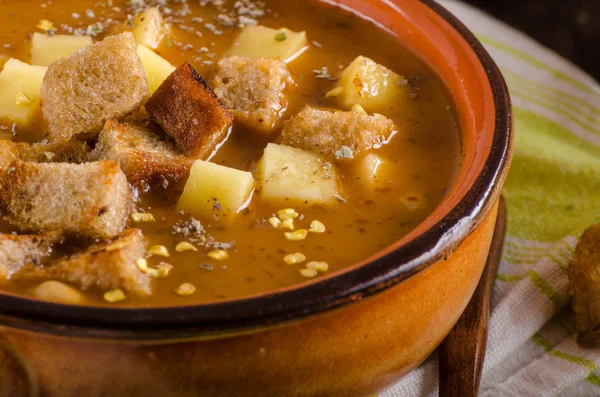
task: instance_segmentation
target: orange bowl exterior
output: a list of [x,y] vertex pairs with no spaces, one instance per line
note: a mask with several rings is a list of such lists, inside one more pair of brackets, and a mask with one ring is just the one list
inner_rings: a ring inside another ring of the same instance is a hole
[[[507,89],[497,68],[475,38],[459,22],[430,0],[321,0],[352,10],[381,24],[434,69],[447,86],[455,102],[463,132],[464,164],[451,191],[438,209],[412,233],[374,257],[318,281],[271,294],[228,303],[224,306],[163,309],[174,321],[172,328],[144,309],[120,312],[114,322],[94,320],[94,315],[109,316],[119,310],[71,307],[0,295],[0,396],[20,396],[41,395],[45,397],[96,396],[365,396],[384,389],[407,374],[433,352],[458,319],[474,291],[485,264],[495,224],[499,195],[509,166],[512,142],[512,117]],[[202,318],[219,318],[221,322],[202,328]],[[60,315],[86,318],[76,323],[61,321]],[[347,291],[330,298],[329,292],[342,285]],[[221,315],[219,307],[237,309]],[[197,321],[186,329],[186,320]],[[299,303],[292,300],[306,293]]]
[[[104,340],[98,341],[56,336],[12,329],[3,330],[4,336],[9,339],[32,371],[44,397],[107,396],[175,396],[179,397],[216,396],[220,397],[243,396],[366,396],[389,386],[420,364],[439,344],[459,318],[475,288],[485,264],[496,218],[496,205],[483,221],[451,255],[412,277],[379,294],[336,310],[267,329],[223,337],[149,343]],[[27,371],[18,370],[22,377]]]

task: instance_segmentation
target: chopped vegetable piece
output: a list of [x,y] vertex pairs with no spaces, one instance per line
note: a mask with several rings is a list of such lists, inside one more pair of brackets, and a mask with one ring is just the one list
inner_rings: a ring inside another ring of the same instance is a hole
[[176,68],[166,60],[145,46],[141,44],[137,48],[138,55],[139,55],[143,66],[146,73],[150,94],[153,94],[164,81]]
[[317,270],[313,269],[303,268],[304,269],[300,269],[299,272],[303,277],[310,278],[316,277],[318,273]]
[[177,253],[178,252],[194,251],[198,251],[198,250],[195,246],[188,242],[181,242],[177,244],[175,249]]
[[151,255],[158,256],[169,257],[170,255],[167,248],[165,246],[161,245],[153,245],[147,252]]
[[36,287],[33,294],[40,299],[70,304],[80,304],[84,303],[84,297],[82,293],[76,289],[64,283],[58,281],[51,280],[43,282]]
[[[254,189],[254,180],[251,173],[200,160],[192,166],[189,177],[178,203],[178,208],[199,217],[210,218],[217,214],[221,220],[231,219],[248,205]],[[216,200],[220,205],[221,211],[216,211],[214,206]]]
[[154,222],[155,220],[153,214],[149,213],[132,213],[131,215],[131,219],[135,222]]
[[228,56],[244,56],[250,58],[274,58],[286,62],[290,62],[295,59],[308,48],[306,32],[294,32],[284,28],[277,30],[261,26],[245,26],[234,43],[227,53]]
[[224,260],[229,258],[229,255],[227,251],[218,249],[217,250],[213,250],[208,253],[207,256],[213,259],[218,260]]
[[112,303],[114,303],[122,301],[126,299],[126,296],[124,292],[120,289],[116,289],[105,292],[103,296],[106,301]]
[[352,108],[357,105],[370,112],[382,112],[391,109],[400,109],[409,97],[410,91],[408,87],[404,87],[401,83],[403,77],[366,57],[359,56],[344,70],[336,88],[331,93],[328,97],[334,97],[342,104],[348,108]]
[[298,241],[303,240],[307,237],[308,231],[304,229],[300,229],[293,232],[288,232],[284,233],[286,238],[291,241]]
[[268,221],[274,228],[278,228],[282,225],[282,221],[279,218],[275,217],[270,217]]
[[292,253],[294,254],[289,254],[284,257],[283,259],[286,264],[291,265],[301,263],[305,261],[306,260],[306,256],[301,253]]
[[92,44],[92,38],[88,36],[62,35],[56,35],[50,36],[46,34],[34,33],[31,40],[31,61],[32,65],[48,66],[55,61],[61,58],[67,58],[76,52]]
[[189,283],[185,282],[187,283],[182,283],[175,291],[178,295],[183,296],[188,296],[194,294],[196,290],[196,288],[193,284]]
[[321,222],[317,220],[313,220],[310,225],[309,232],[316,233],[324,233],[326,230],[325,225]]
[[337,173],[334,167],[324,162],[317,154],[291,147],[269,143],[264,151],[264,155],[257,168],[258,172],[258,179],[261,186],[260,195],[265,200],[279,202],[292,202],[298,205],[331,205],[336,203],[334,196],[337,190]]
[[9,59],[0,73],[0,110],[0,122],[13,123],[18,127],[28,127],[40,118],[41,113],[40,98],[40,92],[43,79],[47,68],[43,66],[32,66],[15,59]]
[[167,28],[163,20],[161,13],[157,7],[150,7],[135,17],[133,21],[133,28],[132,32],[137,43],[141,44],[153,49],[156,49],[160,44],[165,35]]
[[320,272],[326,272],[329,268],[329,266],[327,262],[321,261],[311,261],[306,264],[306,268],[308,269],[312,269],[316,270]]

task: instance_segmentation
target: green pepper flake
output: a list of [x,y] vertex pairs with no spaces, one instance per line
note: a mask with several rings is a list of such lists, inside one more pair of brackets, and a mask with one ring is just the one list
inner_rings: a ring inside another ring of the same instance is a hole
[[285,41],[287,37],[286,33],[282,31],[283,32],[278,32],[275,36],[275,40],[280,42]]

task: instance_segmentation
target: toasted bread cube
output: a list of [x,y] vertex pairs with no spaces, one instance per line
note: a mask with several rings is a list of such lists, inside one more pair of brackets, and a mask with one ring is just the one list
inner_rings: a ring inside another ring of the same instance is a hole
[[21,160],[30,161],[41,163],[74,163],[78,164],[86,161],[91,148],[84,142],[76,140],[66,142],[59,142],[35,143],[28,146],[21,156]]
[[146,256],[146,239],[140,229],[128,229],[119,237],[109,242],[94,245],[86,251],[58,261],[58,263],[35,270],[32,275],[39,277],[54,279],[70,283],[84,289],[95,287],[105,291],[120,288],[135,294],[144,296],[152,294],[150,277],[137,268],[136,261]]
[[228,56],[241,56],[251,58],[270,58],[282,61],[288,63],[295,59],[307,49],[308,42],[306,32],[294,32],[285,28],[277,29],[273,29],[263,26],[255,26],[249,25],[244,27],[231,47],[226,54]]
[[254,181],[252,173],[204,161],[198,159],[191,168],[190,175],[178,203],[178,208],[199,217],[209,218],[217,214],[220,219],[232,219],[248,202],[254,189]]
[[53,280],[49,280],[41,283],[33,290],[33,295],[38,298],[43,300],[71,304],[84,304],[85,299],[82,293],[76,289],[64,283]]
[[42,66],[32,66],[15,59],[9,59],[0,73],[0,115],[0,121],[8,124],[12,123],[16,123],[18,127],[27,127],[34,123],[39,117],[40,113],[40,88],[47,68]]
[[280,139],[281,144],[313,151],[329,158],[335,157],[337,152],[344,146],[350,149],[353,157],[362,151],[379,147],[386,143],[396,131],[396,127],[393,121],[379,114],[369,115],[361,112],[341,111],[314,108],[307,106],[293,118],[285,124]]
[[322,160],[319,155],[299,149],[286,146],[269,143],[266,148],[257,168],[257,175],[260,187],[260,195],[263,200],[272,202],[287,203],[298,205],[317,205],[328,206],[337,203],[337,172],[335,166]]
[[568,266],[569,289],[572,296],[572,306],[575,313],[575,324],[578,331],[597,331],[600,324],[600,224],[595,224],[585,231],[576,247],[573,257]]
[[67,58],[76,52],[91,45],[93,42],[91,36],[59,35],[48,36],[50,35],[37,33],[33,34],[31,42],[31,61],[32,65],[48,66],[55,61],[61,58]]
[[146,72],[150,94],[153,94],[164,81],[176,68],[166,60],[145,46],[140,44],[137,48],[138,54]]
[[135,187],[144,187],[165,181],[176,181],[185,176],[191,167],[193,160],[186,157],[176,148],[172,139],[164,134],[155,124],[147,122],[128,122],[120,123],[114,120],[109,120],[100,134],[96,147],[90,155],[90,160],[117,160],[131,185]]
[[284,94],[287,84],[294,84],[285,63],[275,60],[263,58],[252,59],[244,57],[235,56],[222,59],[218,62],[216,75],[213,80],[213,88],[215,93],[232,113],[237,120],[248,127],[267,134],[273,132],[279,125],[287,108],[287,100]]
[[170,75],[161,85],[146,104],[146,109],[152,117],[164,130],[167,134],[174,138],[176,145],[188,155],[195,158],[206,159],[211,155],[219,143],[224,140],[233,121],[233,117],[207,84],[198,74],[191,65],[185,62]]
[[391,109],[398,109],[402,107],[410,97],[410,92],[407,84],[403,84],[404,78],[370,59],[362,56],[359,56],[344,70],[338,83],[334,89],[341,93],[334,97],[343,105],[349,108],[355,105],[359,105],[369,112],[384,112]]
[[11,278],[27,265],[38,265],[42,263],[43,259],[48,257],[52,252],[52,245],[60,241],[62,237],[59,232],[50,232],[37,235],[26,235],[0,234],[0,279],[6,280]]
[[167,29],[161,14],[157,7],[150,7],[136,16],[133,21],[133,28],[132,32],[137,43],[148,47],[152,49],[156,49],[164,37]]
[[91,237],[109,238],[120,234],[125,228],[126,219],[130,212],[132,195],[125,176],[116,161],[105,161],[82,164],[57,163],[53,164],[41,164],[17,160],[10,165],[0,179],[0,212],[3,218],[19,230],[34,232],[61,229],[68,233]]
[[20,142],[15,142],[8,140],[0,140],[0,173],[4,172],[12,162],[16,160],[21,159],[23,154],[28,150],[29,146],[28,144]]
[[50,65],[43,81],[41,92],[43,114],[48,123],[50,140],[67,141],[76,136],[83,138],[95,138],[107,119],[123,117],[137,110],[149,96],[149,91],[145,71],[137,51],[137,47],[131,33],[126,32],[119,35],[111,36],[80,51],[67,58],[59,59]]
[[29,144],[22,142],[15,142],[8,140],[0,140],[0,173],[6,170],[11,163],[17,159],[41,163],[54,162],[67,162],[82,163],[87,156],[90,148],[83,142],[76,140],[60,144],[52,143],[39,143]]

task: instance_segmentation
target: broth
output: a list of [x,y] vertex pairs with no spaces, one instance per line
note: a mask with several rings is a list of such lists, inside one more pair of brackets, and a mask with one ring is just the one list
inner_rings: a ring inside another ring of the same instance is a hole
[[[282,259],[285,255],[300,252],[310,261],[326,261],[330,268],[317,278],[338,271],[380,251],[408,233],[427,217],[440,202],[453,182],[461,162],[460,130],[450,99],[444,87],[432,71],[381,28],[339,9],[312,1],[266,1],[267,15],[258,19],[261,25],[307,32],[310,47],[287,66],[296,84],[286,92],[289,103],[284,119],[292,118],[305,104],[341,110],[333,100],[325,99],[324,94],[335,87],[334,79],[316,78],[322,67],[336,78],[359,55],[365,56],[408,78],[412,87],[411,98],[403,107],[379,112],[395,122],[399,129],[389,143],[371,151],[388,157],[394,165],[393,183],[372,195],[364,194],[353,172],[354,161],[338,162],[343,200],[331,208],[293,207],[301,214],[302,220],[295,219],[297,227],[307,228],[313,219],[327,226],[324,234],[310,234],[304,241],[288,241],[281,230],[273,228],[266,220],[285,206],[262,201],[259,192],[255,193],[248,207],[231,222],[199,218],[207,234],[219,242],[235,242],[226,260],[211,260],[204,249],[177,253],[174,246],[187,238],[173,232],[175,224],[189,220],[189,215],[179,213],[175,205],[185,183],[185,177],[177,184],[139,194],[136,210],[152,213],[157,222],[145,223],[129,222],[129,227],[139,227],[149,241],[149,246],[159,244],[169,248],[170,258],[154,256],[147,259],[150,266],[166,261],[174,266],[168,277],[153,281],[153,294],[143,298],[129,293],[121,305],[149,306],[193,304],[249,296],[310,281],[298,271],[306,264],[287,265]],[[97,21],[124,21],[131,10],[129,2],[117,1],[63,0],[34,5],[18,0],[4,0],[0,6],[3,16],[0,54],[29,62],[30,39],[40,20],[50,20],[57,29],[57,34],[69,34],[67,27],[84,27]],[[215,72],[215,64],[227,50],[240,32],[239,28],[218,25],[217,16],[222,12],[209,1],[169,2],[170,15],[163,14],[170,23],[170,34],[155,51],[176,67],[187,60],[209,84]],[[210,161],[238,169],[254,171],[267,143],[276,139],[278,134],[265,138],[235,122],[229,138]],[[39,281],[15,281],[4,283],[2,289],[28,295]],[[43,140],[44,125],[38,125],[30,131],[20,131],[14,139],[32,141]],[[84,292],[85,303],[103,305],[102,291],[92,288]],[[193,284],[197,289],[191,296],[179,296],[174,291],[184,281]],[[402,198],[418,196],[420,205],[414,208]],[[0,231],[11,232],[9,225],[0,223]],[[110,28],[93,39],[101,40]],[[233,1],[225,1],[225,7],[231,9]]]

